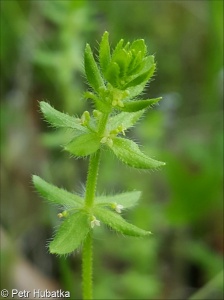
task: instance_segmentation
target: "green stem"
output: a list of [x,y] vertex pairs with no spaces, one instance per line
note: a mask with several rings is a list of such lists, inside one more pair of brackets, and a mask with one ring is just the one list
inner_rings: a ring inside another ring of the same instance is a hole
[[[87,236],[85,240],[83,245],[82,264],[82,274],[83,294],[83,299],[86,300],[91,300],[92,298],[92,242],[92,229]],[[87,175],[86,190],[85,201],[86,207],[91,208],[93,205],[95,194],[97,180],[100,158],[100,150],[97,151],[97,152],[91,155],[89,163],[88,176]]]
[[85,203],[87,207],[91,208],[93,205],[95,194],[96,187],[97,181],[98,173],[100,158],[100,149],[95,153],[90,156],[90,158],[88,172],[86,186],[86,188]]
[[103,114],[99,124],[99,127],[98,134],[101,135],[104,133],[105,129],[108,119],[110,113],[107,113]]
[[[82,272],[83,292],[83,299],[86,300],[91,300],[92,298],[92,229],[84,241],[82,259]],[[91,155],[89,163],[88,176],[87,175],[86,190],[85,201],[86,207],[91,208],[93,205],[95,194],[97,180],[100,158],[100,150],[97,151],[97,152]]]
[[92,298],[92,272],[93,274],[92,267],[92,231],[90,231],[84,242],[83,248],[82,261],[82,266],[83,294],[83,300],[91,300]]
[[[100,158],[100,149],[95,153],[90,156],[90,158],[86,185],[86,189],[85,202],[86,206],[90,208],[93,206],[95,194],[96,187],[98,174]],[[103,115],[100,121],[99,128],[98,132],[99,136],[103,134],[104,133],[107,122],[108,121],[109,113],[107,114],[103,114]]]
[[[82,269],[83,291],[83,300],[92,300],[92,272],[93,274],[92,267],[92,231],[90,231],[84,242],[83,248],[82,263]],[[93,206],[95,195],[97,181],[100,159],[100,149],[95,153],[90,156],[90,158],[86,185],[85,204],[87,208],[91,209]],[[102,116],[100,121],[98,134],[101,135],[104,133],[108,118],[110,114],[106,114]]]

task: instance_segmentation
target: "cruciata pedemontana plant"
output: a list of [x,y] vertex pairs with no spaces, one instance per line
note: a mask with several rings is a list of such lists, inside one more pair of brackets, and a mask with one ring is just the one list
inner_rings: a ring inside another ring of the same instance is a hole
[[33,183],[38,192],[51,203],[59,205],[63,210],[58,215],[62,222],[54,238],[49,244],[50,253],[61,255],[71,253],[82,245],[83,299],[92,299],[92,238],[94,230],[103,223],[107,225],[116,231],[126,235],[140,237],[148,236],[151,232],[139,228],[125,221],[121,214],[123,210],[135,206],[141,195],[139,191],[124,192],[116,195],[96,196],[96,187],[101,154],[106,148],[111,150],[117,158],[125,164],[138,169],[152,169],[165,165],[165,163],[152,159],[142,152],[135,142],[125,137],[125,131],[134,125],[152,105],[156,104],[161,98],[147,99],[143,100],[139,96],[152,76],[156,66],[153,55],[148,55],[144,39],[138,39],[131,43],[124,44],[124,39],[120,40],[113,51],[111,51],[108,38],[109,34],[105,31],[99,46],[99,55],[96,63],[89,44],[85,47],[84,60],[85,74],[91,89],[84,94],[84,98],[92,100],[95,109],[91,112],[85,111],[80,118],[74,117],[58,111],[44,101],[40,102],[40,107],[46,121],[56,128],[73,129],[73,137],[69,143],[64,145],[64,149],[76,157],[83,157],[90,156],[88,172],[85,189],[85,195],[82,197],[77,194],[72,193],[48,183],[36,175],[33,176]]

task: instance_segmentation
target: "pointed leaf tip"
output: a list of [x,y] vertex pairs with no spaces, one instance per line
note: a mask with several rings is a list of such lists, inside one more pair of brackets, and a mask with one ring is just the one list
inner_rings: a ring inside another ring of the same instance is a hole
[[133,167],[141,169],[148,169],[157,168],[165,165],[165,163],[153,159],[142,153],[137,144],[131,140],[126,139],[117,137],[113,139],[113,143],[110,147],[114,153],[121,161],[130,166]]
[[111,60],[110,48],[109,41],[109,33],[106,31],[105,31],[102,37],[102,38],[99,49],[99,60],[102,71],[105,77],[105,75],[106,71]]
[[158,103],[162,98],[163,97],[159,97],[159,98],[148,99],[142,100],[137,100],[133,101],[127,100],[123,102],[124,106],[125,107],[119,107],[119,109],[124,111],[127,112],[135,112],[141,110],[146,109]]
[[82,198],[77,195],[76,195],[65,190],[57,187],[47,182],[39,177],[40,176],[33,175],[32,178],[33,183],[36,189],[42,197],[43,197],[52,203],[66,207],[76,208],[80,208],[82,207],[84,202]]
[[115,230],[126,235],[138,237],[142,237],[147,236],[151,234],[151,232],[144,230],[139,228],[134,225],[127,222],[117,213],[110,210],[106,208],[98,207],[97,206],[94,210],[95,214],[101,221]]
[[94,58],[91,48],[89,44],[86,44],[86,46],[84,56],[84,63],[86,76],[89,83],[93,89],[97,92],[99,92],[100,87],[103,86],[104,86],[104,82],[102,78],[97,64]]
[[42,101],[40,103],[40,108],[46,120],[53,126],[57,128],[69,128],[76,129],[77,132],[85,132],[86,130],[86,128],[80,125],[80,123],[79,119],[68,115],[68,114],[63,113],[53,108],[49,103]]

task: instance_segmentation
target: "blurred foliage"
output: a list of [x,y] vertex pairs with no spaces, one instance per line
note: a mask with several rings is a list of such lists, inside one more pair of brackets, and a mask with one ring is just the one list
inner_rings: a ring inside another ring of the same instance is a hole
[[[148,173],[132,170],[120,164],[108,152],[103,156],[99,181],[99,192],[118,192],[135,189],[143,191],[141,204],[133,211],[128,212],[126,218],[141,227],[150,230],[155,234],[149,239],[133,239],[125,238],[101,228],[96,232],[94,245],[95,295],[96,299],[186,299],[199,290],[199,299],[222,299],[222,286],[217,284],[223,261],[223,204],[222,200],[223,170],[222,87],[223,67],[223,2],[218,0],[208,1],[83,1],[1,1],[1,192],[1,224],[20,253],[44,273],[58,281],[62,288],[71,290],[72,299],[79,299],[81,293],[80,256],[76,255],[61,259],[48,254],[45,247],[46,240],[52,235],[50,227],[58,225],[57,212],[39,199],[31,185],[30,174],[34,173],[43,176],[46,180],[70,190],[79,189],[83,194],[87,162],[71,159],[56,146],[55,139],[65,140],[65,135],[54,136],[39,113],[38,101],[47,99],[55,108],[78,116],[88,104],[81,96],[86,87],[82,72],[84,47],[86,42],[96,45],[105,30],[109,30],[112,46],[121,38],[128,40],[145,38],[150,53],[155,53],[157,64],[156,80],[151,82],[145,92],[145,98],[164,96],[160,105],[151,110],[143,121],[128,134],[144,145],[146,153],[168,163],[163,170]],[[13,268],[12,251],[2,249],[1,286],[14,288],[14,283],[6,271]]]

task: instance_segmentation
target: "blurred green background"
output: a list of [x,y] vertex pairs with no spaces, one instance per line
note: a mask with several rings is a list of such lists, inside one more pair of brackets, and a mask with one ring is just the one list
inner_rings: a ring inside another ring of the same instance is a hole
[[58,210],[41,200],[31,184],[31,174],[38,174],[46,180],[71,191],[83,192],[88,161],[71,158],[57,145],[66,139],[63,133],[52,131],[43,120],[38,107],[38,100],[47,100],[58,110],[78,115],[92,106],[81,97],[87,87],[83,72],[83,50],[87,41],[95,50],[104,31],[109,31],[112,48],[120,38],[131,41],[137,38],[144,38],[148,46],[149,53],[155,54],[157,63],[156,75],[145,90],[145,98],[163,96],[160,105],[149,111],[146,117],[129,134],[143,145],[144,152],[160,160],[166,161],[168,165],[160,170],[148,173],[128,168],[121,164],[112,155],[104,155],[101,164],[98,188],[99,193],[113,193],[135,189],[143,191],[140,205],[133,210],[125,213],[126,218],[138,226],[152,231],[154,236],[144,239],[125,238],[105,228],[95,230],[94,255],[94,299],[205,299],[223,299],[222,271],[223,265],[223,210],[222,193],[223,171],[222,87],[223,67],[223,1],[25,1],[1,1],[1,288],[14,288],[31,290],[35,288],[54,290],[60,288],[71,292],[71,299],[81,299],[81,254],[77,253],[66,258],[50,255],[46,248],[46,240],[50,239],[59,221],[57,217]]

